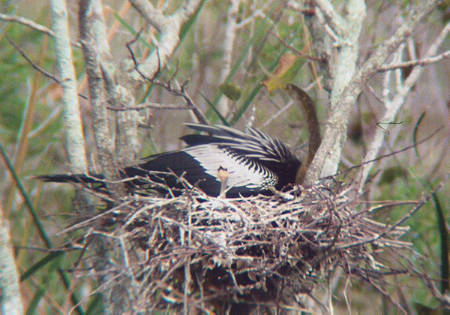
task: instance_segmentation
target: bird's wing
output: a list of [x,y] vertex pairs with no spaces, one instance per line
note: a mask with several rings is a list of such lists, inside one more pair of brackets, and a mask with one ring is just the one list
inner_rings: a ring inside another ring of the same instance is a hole
[[194,158],[204,170],[205,172],[213,177],[217,178],[219,168],[225,169],[229,175],[227,185],[231,187],[246,187],[249,189],[261,189],[276,184],[276,176],[267,169],[250,159],[247,159],[237,155],[225,149],[219,144],[208,144],[185,148],[184,151]]
[[210,144],[221,144],[222,148],[234,153],[238,156],[245,157],[251,160],[263,163],[282,163],[297,159],[291,152],[286,145],[277,139],[273,138],[258,130],[253,128],[248,128],[246,133],[226,126],[212,126],[197,124],[187,124],[188,128],[207,133],[207,135],[187,135],[180,138],[190,146],[212,143]]

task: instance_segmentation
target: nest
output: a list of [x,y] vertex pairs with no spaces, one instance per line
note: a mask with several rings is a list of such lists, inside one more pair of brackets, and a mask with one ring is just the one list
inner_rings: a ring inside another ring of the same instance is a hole
[[268,312],[272,309],[300,309],[304,307],[302,296],[312,296],[314,289],[322,283],[324,278],[339,267],[348,275],[355,276],[371,282],[388,274],[403,272],[386,261],[386,252],[396,253],[399,249],[408,248],[409,244],[398,239],[408,229],[398,226],[388,226],[370,219],[367,211],[358,210],[360,203],[355,200],[356,192],[350,187],[329,180],[311,187],[294,186],[290,191],[276,193],[272,196],[259,196],[242,199],[231,199],[208,197],[194,187],[186,191],[183,195],[171,198],[156,196],[131,196],[116,207],[96,217],[96,230],[114,240],[118,254],[114,271],[129,283],[138,298],[132,303],[136,309],[148,311],[181,309],[198,312],[202,311],[218,313],[248,313],[256,309]]

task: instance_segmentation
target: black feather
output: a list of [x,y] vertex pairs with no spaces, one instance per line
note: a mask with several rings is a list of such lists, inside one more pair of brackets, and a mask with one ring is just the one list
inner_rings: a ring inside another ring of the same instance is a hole
[[[168,186],[176,196],[181,193],[187,185],[196,186],[207,194],[213,196],[219,196],[222,184],[218,177],[218,168],[224,168],[230,173],[230,183],[237,183],[228,188],[225,196],[230,197],[247,196],[261,193],[270,194],[269,185],[281,190],[286,185],[294,182],[297,171],[301,163],[280,140],[274,139],[259,131],[251,128],[244,132],[226,126],[212,126],[196,124],[186,124],[190,129],[202,132],[207,134],[189,134],[180,138],[189,146],[183,150],[162,153],[145,158],[141,164],[120,169],[120,174],[130,191],[140,193],[150,190],[157,190],[163,192],[168,192],[162,186]],[[45,181],[80,183],[85,184],[101,184],[105,187],[103,177],[99,175],[91,175],[77,174],[73,175],[63,174],[61,175],[46,175],[37,177]]]

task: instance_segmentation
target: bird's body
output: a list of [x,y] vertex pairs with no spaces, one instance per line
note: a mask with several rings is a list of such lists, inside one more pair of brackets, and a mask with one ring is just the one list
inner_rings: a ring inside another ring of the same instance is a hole
[[[141,191],[151,189],[160,190],[168,190],[161,187],[166,186],[176,195],[181,193],[186,187],[186,183],[197,187],[208,195],[215,196],[222,194],[228,197],[236,197],[270,193],[270,186],[280,190],[287,185],[295,182],[296,173],[300,167],[301,163],[283,143],[251,127],[245,133],[229,127],[188,124],[189,128],[207,134],[192,134],[180,137],[188,146],[181,150],[162,153],[145,158],[141,164],[124,168],[120,172],[121,177],[130,180],[126,181],[131,190]],[[101,182],[100,176],[74,175],[49,175],[39,177],[46,181],[69,182]]]

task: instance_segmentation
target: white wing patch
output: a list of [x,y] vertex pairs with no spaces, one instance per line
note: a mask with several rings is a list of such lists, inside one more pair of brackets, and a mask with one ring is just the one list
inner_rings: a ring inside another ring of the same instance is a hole
[[249,164],[252,162],[245,163],[245,160],[239,159],[224,150],[213,144],[209,144],[205,145],[200,145],[186,148],[183,150],[197,160],[207,173],[215,178],[217,178],[219,167],[226,169],[229,174],[227,182],[227,187],[245,186],[251,189],[255,188],[256,189],[273,185],[275,185],[276,181],[275,175],[267,169],[262,167],[256,168],[256,166]]

